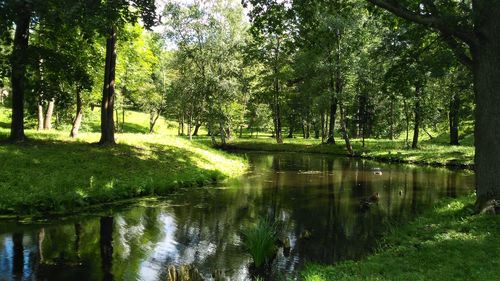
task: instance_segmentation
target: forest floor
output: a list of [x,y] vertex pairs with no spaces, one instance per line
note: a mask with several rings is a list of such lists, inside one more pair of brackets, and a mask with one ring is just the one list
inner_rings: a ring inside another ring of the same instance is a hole
[[347,280],[470,280],[497,280],[500,275],[500,215],[475,215],[473,210],[474,196],[457,199],[448,199],[439,203],[435,208],[424,213],[413,221],[401,226],[393,226],[383,237],[378,249],[374,254],[358,261],[348,261],[333,265],[310,264],[302,273],[302,279],[306,281]]
[[[352,139],[351,141],[355,156],[370,159],[388,162],[394,162],[420,164],[442,166],[450,166],[464,168],[473,168],[474,152],[472,133],[468,130],[461,141],[459,146],[450,146],[447,142],[447,134],[442,134],[432,139],[424,138],[421,140],[417,149],[413,149],[407,148],[404,139],[389,140],[385,139],[366,139],[364,148],[361,139]],[[261,136],[257,138],[244,137],[231,140],[228,145],[228,150],[245,150],[266,151],[297,152],[318,153],[348,156],[344,140],[338,139],[336,145],[326,144],[321,144],[321,139],[303,139],[302,137],[290,138],[285,138],[283,144],[276,144],[275,140],[269,136]]]
[[117,146],[101,147],[95,144],[101,135],[95,131],[97,116],[90,114],[82,133],[75,139],[68,138],[70,127],[55,129],[47,132],[30,129],[25,131],[30,141],[20,144],[9,144],[5,142],[9,132],[9,111],[0,107],[0,195],[0,214],[7,218],[13,215],[23,215],[72,212],[89,206],[142,196],[167,194],[177,187],[201,186],[242,174],[248,165],[244,159],[209,147],[202,143],[192,142],[175,136],[176,130],[167,121],[161,120],[157,128],[160,133],[148,134],[148,115],[135,112],[127,112],[126,131],[134,133],[116,134]]

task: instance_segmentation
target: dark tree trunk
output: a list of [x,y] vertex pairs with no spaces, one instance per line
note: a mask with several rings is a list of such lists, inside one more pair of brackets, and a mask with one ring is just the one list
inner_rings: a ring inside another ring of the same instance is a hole
[[460,99],[459,93],[454,93],[450,101],[449,110],[449,119],[450,145],[459,145],[459,135],[458,131],[459,123]]
[[47,109],[44,120],[44,130],[51,130],[52,128],[52,118],[54,110],[55,104],[55,103],[54,99],[51,99],[48,104]]
[[[198,132],[202,124],[198,122],[195,124],[193,135],[194,136],[198,136]],[[240,133],[241,135],[241,132]]]
[[70,133],[70,137],[74,138],[77,137],[81,124],[81,123],[83,116],[83,104],[81,94],[81,90],[77,88],[76,96],[77,100],[76,101],[76,115],[73,121],[72,128]]
[[101,106],[101,138],[98,144],[104,145],[111,144],[115,144],[115,138],[114,136],[115,130],[113,117],[114,113],[115,87],[115,82],[116,52],[116,27],[111,25],[107,40],[106,51],[105,72],[104,79],[103,94]]
[[500,5],[498,2],[492,3],[488,1],[474,1],[476,13],[475,17],[479,21],[476,26],[476,30],[478,41],[476,48],[472,51],[474,60],[473,68],[475,99],[476,103],[475,144],[475,157],[476,189],[478,207],[482,208],[487,201],[491,199],[500,200],[500,185],[498,181],[500,174],[500,66]]
[[414,116],[414,128],[412,146],[413,149],[416,149],[418,145],[419,133],[420,126],[421,120],[421,90],[422,90],[420,85],[415,86],[415,95]]
[[335,123],[336,115],[338,100],[337,100],[335,92],[333,92],[333,87],[332,89],[332,94],[330,106],[329,126],[328,127],[328,136],[326,142],[328,144],[335,144],[334,132],[335,128]]
[[11,58],[11,69],[12,105],[12,113],[11,130],[9,140],[13,142],[20,142],[25,140],[24,127],[24,99],[25,83],[26,67],[28,56],[29,33],[29,29],[31,17],[31,12],[29,6],[28,1],[20,1],[16,15],[15,24],[16,28],[14,37],[13,48]]

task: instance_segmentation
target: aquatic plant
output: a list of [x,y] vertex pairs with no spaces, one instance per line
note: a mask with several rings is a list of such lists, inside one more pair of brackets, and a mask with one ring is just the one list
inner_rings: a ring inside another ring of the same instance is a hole
[[272,259],[276,252],[276,243],[278,239],[278,228],[276,223],[272,223],[269,219],[260,219],[256,225],[246,228],[242,231],[243,237],[243,242],[245,249],[249,252],[252,257],[254,264],[255,268],[261,268],[265,265],[270,263]]

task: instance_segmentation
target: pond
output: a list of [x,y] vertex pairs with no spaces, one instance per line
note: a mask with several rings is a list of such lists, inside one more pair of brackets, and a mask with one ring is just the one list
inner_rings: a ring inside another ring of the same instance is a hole
[[[348,259],[358,259],[370,253],[377,245],[377,240],[389,223],[403,223],[442,198],[459,196],[472,192],[475,176],[469,172],[417,166],[387,164],[371,161],[313,154],[275,153],[248,153],[251,168],[245,176],[217,186],[182,190],[162,199],[141,200],[134,204],[111,208],[105,212],[45,220],[37,223],[24,224],[13,222],[0,222],[0,280],[168,280],[168,267],[188,265],[197,270],[207,280],[213,280],[214,271],[226,278],[221,280],[250,280],[249,266],[252,260],[242,247],[241,230],[267,216],[280,222],[280,237],[290,241],[290,250],[280,248],[272,266],[272,279],[296,279],[301,267],[308,262],[333,263]],[[361,209],[359,204],[375,193],[379,193],[379,201]]]

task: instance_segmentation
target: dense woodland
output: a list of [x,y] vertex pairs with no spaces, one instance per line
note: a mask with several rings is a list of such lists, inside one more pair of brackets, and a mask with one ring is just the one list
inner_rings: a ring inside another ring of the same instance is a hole
[[114,133],[122,131],[126,110],[138,110],[150,114],[150,133],[154,132],[156,121],[161,117],[178,122],[178,134],[191,139],[202,134],[208,135],[213,145],[225,145],[231,138],[256,136],[269,132],[278,144],[285,138],[316,138],[326,145],[341,142],[349,153],[353,155],[352,139],[391,139],[404,139],[408,149],[418,149],[422,135],[432,138],[443,133],[448,135],[449,145],[460,145],[463,137],[475,128],[477,192],[481,204],[500,195],[496,182],[500,164],[499,126],[500,56],[500,3],[496,1],[418,1],[346,0],[318,1],[226,0],[156,3],[152,0],[76,0],[71,2],[52,0],[0,0],[0,103],[12,108],[10,142],[25,141],[24,126],[46,130],[71,124],[68,134],[76,138],[88,112],[101,109],[101,145],[116,143]]

